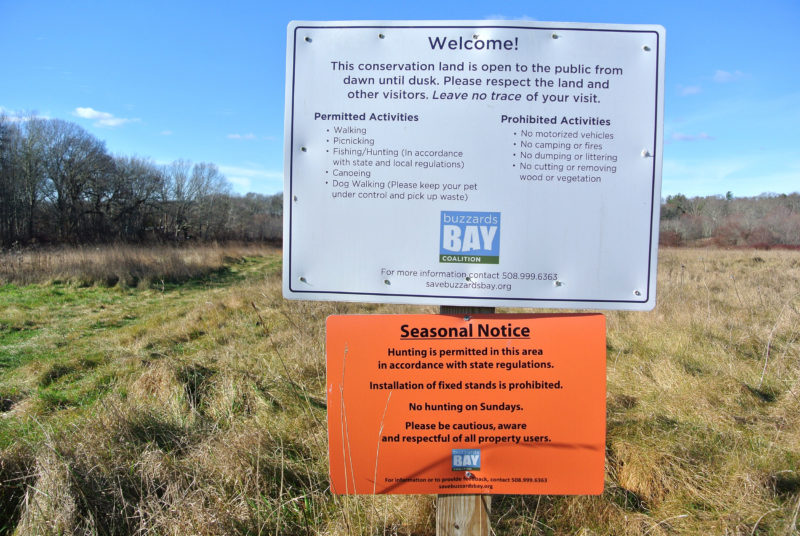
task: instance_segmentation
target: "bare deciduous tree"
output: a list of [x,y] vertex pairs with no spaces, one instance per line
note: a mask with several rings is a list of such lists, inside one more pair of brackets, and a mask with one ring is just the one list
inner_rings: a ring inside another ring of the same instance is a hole
[[282,196],[232,195],[227,181],[216,165],[178,160],[167,166],[160,166],[145,158],[109,155],[104,143],[79,126],[65,121],[40,118],[33,114],[10,117],[0,115],[0,246],[8,247],[16,243],[29,244],[36,240],[46,242],[95,243],[119,240],[140,242],[147,240],[280,240]]

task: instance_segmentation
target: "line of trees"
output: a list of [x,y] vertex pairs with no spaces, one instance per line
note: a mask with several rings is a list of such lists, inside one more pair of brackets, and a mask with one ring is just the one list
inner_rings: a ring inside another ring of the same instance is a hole
[[[222,240],[281,241],[283,195],[267,196],[251,193],[241,196],[231,194],[227,180],[214,164],[179,160],[163,167],[145,158],[110,155],[102,142],[76,124],[63,120],[32,117],[12,120],[0,114],[0,247],[38,243],[73,244],[124,242],[172,242]],[[800,247],[800,194],[763,195],[749,198],[735,198],[729,191],[726,196],[688,197],[680,194],[667,197],[662,204],[660,242],[665,245],[704,245],[760,247],[787,246]]]
[[252,193],[242,196],[232,195],[227,180],[214,164],[178,160],[167,166],[158,165],[146,158],[110,155],[102,142],[76,124],[63,120],[34,117],[14,121],[0,114],[0,247],[38,243],[65,243],[74,244],[123,242],[210,240],[278,241],[281,237],[282,221],[282,195],[268,196]]
[[704,245],[756,247],[770,247],[783,246],[800,247],[800,194],[764,194],[759,196],[735,198],[729,191],[726,196],[687,197],[681,194],[670,196],[662,203],[660,235],[660,243],[664,245]]

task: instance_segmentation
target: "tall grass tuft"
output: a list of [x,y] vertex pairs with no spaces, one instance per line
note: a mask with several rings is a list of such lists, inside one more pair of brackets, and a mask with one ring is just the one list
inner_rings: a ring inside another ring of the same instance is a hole
[[185,247],[117,245],[93,247],[70,247],[0,252],[0,284],[12,283],[21,285],[58,282],[89,286],[93,285],[106,286],[146,287],[155,283],[179,283],[223,269],[227,261],[264,254],[272,249],[264,246],[208,245]]

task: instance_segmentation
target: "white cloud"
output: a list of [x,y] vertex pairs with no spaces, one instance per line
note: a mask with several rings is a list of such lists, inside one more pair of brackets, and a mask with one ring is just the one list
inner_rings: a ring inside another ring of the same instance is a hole
[[243,140],[251,140],[256,139],[256,135],[252,133],[242,134],[234,133],[236,134],[228,134],[227,137],[228,139]]
[[735,81],[741,79],[746,75],[743,72],[739,71],[730,72],[722,70],[717,70],[713,77],[714,82],[721,83],[726,83]]
[[169,130],[164,130],[159,133],[163,136],[171,136],[173,133],[173,131]]
[[250,188],[251,184],[251,180],[245,177],[227,176],[228,181],[237,186],[241,188],[246,190]]
[[138,122],[139,119],[122,118],[116,117],[113,114],[96,110],[90,107],[77,107],[73,113],[78,117],[95,121],[94,126],[105,127],[116,127],[131,122]]
[[49,115],[44,115],[33,112],[23,112],[7,109],[0,105],[0,116],[4,116],[6,121],[13,123],[20,123],[25,122],[33,118],[42,119],[50,119]]
[[4,119],[5,121],[13,123],[20,122],[24,120],[24,118],[20,116],[18,112],[4,108],[4,107],[0,106],[0,114]]
[[683,96],[693,95],[698,94],[702,92],[702,88],[699,86],[679,86],[680,94]]
[[97,111],[89,107],[77,107],[74,112],[78,117],[89,119],[101,119],[113,117],[111,114]]

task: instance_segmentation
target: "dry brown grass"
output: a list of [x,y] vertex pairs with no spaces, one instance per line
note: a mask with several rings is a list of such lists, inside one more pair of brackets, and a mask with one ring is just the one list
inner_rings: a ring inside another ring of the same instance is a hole
[[[289,302],[280,297],[280,274],[263,266],[240,282],[171,292],[153,288],[127,291],[140,307],[124,302],[119,311],[137,319],[94,336],[88,343],[103,350],[105,358],[91,371],[112,377],[112,386],[96,403],[62,409],[31,402],[45,377],[49,389],[64,385],[75,375],[71,368],[55,370],[41,360],[21,366],[15,376],[0,377],[0,391],[17,393],[12,418],[21,441],[0,451],[0,476],[6,483],[0,498],[17,503],[16,534],[434,534],[435,498],[426,496],[336,497],[329,493],[325,406],[324,321],[329,314],[351,313],[435,312],[435,308],[333,303]],[[496,496],[491,520],[496,534],[669,535],[673,534],[796,535],[800,502],[800,252],[784,252],[663,249],[660,254],[659,297],[655,312],[608,312],[608,421],[606,491],[600,497]],[[78,368],[77,355],[63,362]]]
[[154,283],[182,282],[199,277],[223,268],[228,259],[260,255],[273,249],[265,246],[227,245],[215,244],[189,247],[112,245],[73,248],[69,247],[37,250],[27,250],[0,252],[0,284],[11,283],[23,285],[53,282],[62,282],[82,285],[127,286],[148,286]]
[[[800,256],[797,252],[771,251],[665,250],[660,253],[658,306],[651,314],[613,313],[608,315],[608,356],[609,426],[608,441],[609,485],[631,492],[653,518],[672,520],[652,528],[651,534],[670,530],[688,534],[712,533],[749,534],[759,529],[778,534],[792,534],[791,512],[800,497],[800,350]],[[789,475],[795,484],[776,488],[775,482]]]

